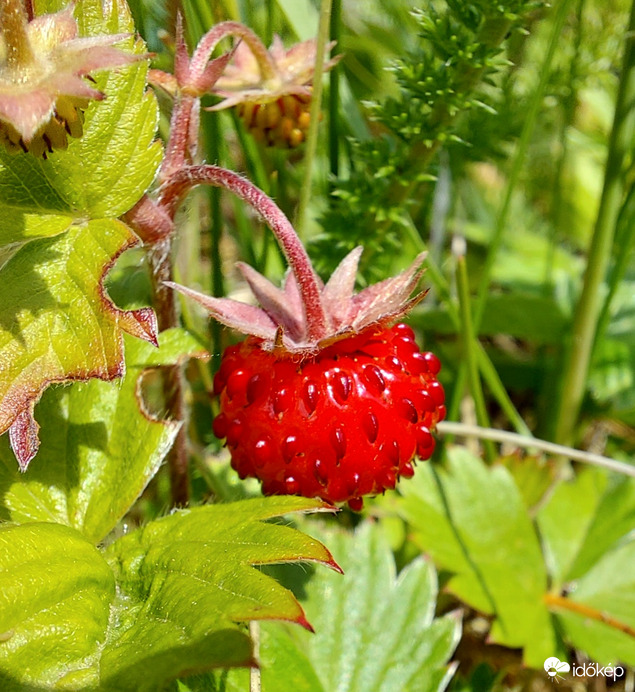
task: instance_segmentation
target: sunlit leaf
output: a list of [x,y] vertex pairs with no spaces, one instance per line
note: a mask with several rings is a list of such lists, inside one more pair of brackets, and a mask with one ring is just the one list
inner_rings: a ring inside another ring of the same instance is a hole
[[523,647],[525,660],[531,665],[540,666],[546,657],[557,650],[555,635],[543,598],[547,585],[547,575],[537,536],[520,494],[508,470],[500,465],[488,467],[464,448],[454,447],[449,450],[447,468],[436,468],[431,465],[420,466],[413,479],[400,487],[404,497],[398,503],[399,512],[413,526],[415,542],[433,558],[438,567],[453,573],[447,587],[460,598],[478,610],[496,616],[490,635],[492,641],[512,647]]
[[0,568],[3,578],[0,594],[0,683],[7,692],[54,688],[100,692],[154,692],[184,672],[253,663],[252,645],[243,623],[249,620],[282,619],[309,627],[303,611],[292,593],[251,565],[312,560],[336,568],[330,553],[315,540],[286,526],[266,522],[285,513],[316,511],[325,507],[320,501],[292,497],[261,499],[219,506],[200,507],[148,523],[144,527],[115,541],[102,554],[76,530],[59,524],[36,522],[0,525]]
[[94,381],[49,389],[36,409],[42,421],[41,436],[43,448],[26,473],[20,473],[6,438],[0,438],[0,518],[15,521],[56,521],[76,528],[95,544],[103,539],[130,507],[157,470],[172,442],[179,426],[176,422],[155,420],[142,410],[143,401],[139,400],[142,370],[146,367],[176,363],[185,357],[200,356],[205,352],[200,343],[183,331],[171,330],[160,334],[160,348],[131,338],[126,339],[126,374],[120,383]]
[[4,692],[20,692],[33,689],[96,689],[99,679],[99,649],[105,638],[115,591],[114,575],[98,550],[72,528],[50,523],[31,523],[22,526],[8,525],[0,526],[0,571],[3,575],[0,595],[0,686]]
[[182,511],[151,523],[111,544],[106,554],[115,572],[119,586],[115,613],[121,635],[106,647],[101,658],[104,688],[111,690],[142,692],[156,690],[159,683],[190,671],[229,665],[249,665],[253,660],[245,630],[236,629],[235,623],[255,619],[282,619],[308,626],[305,614],[292,593],[250,565],[311,560],[335,566],[332,556],[320,543],[286,526],[270,524],[264,521],[285,513],[320,509],[324,503],[295,497],[258,499]]

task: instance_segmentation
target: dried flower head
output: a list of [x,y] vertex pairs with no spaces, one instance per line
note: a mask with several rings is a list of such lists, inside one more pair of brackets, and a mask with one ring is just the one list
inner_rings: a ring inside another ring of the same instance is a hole
[[[303,141],[310,122],[310,105],[312,86],[316,70],[316,43],[314,39],[298,43],[286,51],[279,36],[275,36],[269,51],[257,37],[248,30],[241,35],[242,41],[237,47],[232,60],[214,86],[213,92],[225,99],[210,110],[217,110],[237,106],[237,112],[253,136],[269,146],[295,147]],[[339,56],[332,59],[327,59],[320,70],[318,66],[318,76],[324,71],[330,70],[339,60]],[[333,47],[333,42],[327,45],[327,51]]]
[[0,16],[2,31],[0,38],[0,142],[11,152],[28,151],[37,156],[46,156],[54,150],[67,148],[67,136],[81,137],[83,129],[83,111],[92,99],[102,99],[104,95],[86,81],[92,71],[125,65],[144,56],[125,53],[111,45],[127,36],[123,34],[82,38],[78,37],[78,28],[70,6],[58,13],[39,16],[28,22],[21,0],[0,0]]

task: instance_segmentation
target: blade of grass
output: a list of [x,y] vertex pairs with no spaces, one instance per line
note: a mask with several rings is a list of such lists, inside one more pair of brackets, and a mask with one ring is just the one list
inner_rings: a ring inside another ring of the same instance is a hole
[[[329,153],[330,173],[334,178],[338,176],[339,172],[339,93],[340,69],[332,69],[329,74],[329,99],[328,103],[329,123]],[[333,55],[341,52],[339,47],[341,28],[341,0],[332,0],[332,5],[330,25],[330,39],[337,42],[331,54]]]
[[[489,390],[516,431],[521,434],[531,437],[531,432],[520,414],[516,409],[508,394],[500,377],[483,346],[479,341],[475,340],[477,360],[481,375]],[[458,308],[454,299],[451,294],[449,283],[431,254],[428,254],[424,263],[427,271],[427,275],[439,298],[445,305],[449,316],[455,328],[459,333],[461,322]],[[409,236],[419,252],[427,251],[427,247],[409,216],[406,228]],[[458,407],[455,411],[451,404],[448,410],[448,418],[452,420],[458,418]],[[455,390],[463,391],[464,379],[455,382]],[[457,397],[457,406],[461,399]]]
[[[463,346],[463,354],[467,368],[469,388],[473,399],[478,423],[483,427],[490,427],[486,406],[477,364],[473,326],[471,311],[468,277],[464,251],[454,252],[456,259],[456,278],[459,300],[459,308],[461,320],[461,334]],[[490,463],[494,461],[496,454],[494,446],[490,441],[486,441],[484,445],[486,457]]]
[[306,139],[304,163],[304,177],[297,209],[295,221],[295,228],[301,239],[305,233],[308,208],[312,192],[312,181],[313,163],[317,149],[318,128],[322,102],[322,74],[330,26],[332,0],[322,0],[321,5],[315,59],[315,76],[313,80],[313,89],[310,112],[310,123]]
[[604,182],[599,208],[591,241],[581,294],[575,310],[570,348],[565,364],[555,421],[555,441],[562,444],[571,444],[586,388],[586,382],[589,365],[602,305],[602,285],[605,281],[611,255],[616,225],[625,194],[624,163],[625,157],[631,153],[635,124],[635,6],[632,2],[628,31],[625,36],[623,67],[618,89],[613,125],[610,135]]
[[615,240],[615,246],[613,254],[615,264],[609,276],[609,290],[603,305],[599,320],[595,340],[595,346],[599,343],[605,334],[611,319],[611,308],[613,300],[631,264],[633,252],[635,248],[635,186],[631,186],[618,221],[618,233]]

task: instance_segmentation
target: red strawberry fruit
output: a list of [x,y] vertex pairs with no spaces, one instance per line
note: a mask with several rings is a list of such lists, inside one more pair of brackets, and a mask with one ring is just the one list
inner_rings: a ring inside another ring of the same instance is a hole
[[247,265],[238,265],[261,307],[250,306],[227,298],[212,298],[175,284],[169,284],[201,303],[217,320],[250,335],[245,341],[225,350],[213,387],[220,400],[220,412],[213,424],[214,434],[226,440],[233,466],[242,478],[253,476],[261,481],[264,494],[297,494],[337,503],[347,501],[352,509],[360,510],[365,495],[374,495],[394,487],[400,476],[412,477],[414,458],[428,459],[434,450],[433,427],[445,416],[444,391],[436,377],[441,365],[434,354],[420,352],[410,327],[398,321],[422,296],[409,299],[421,276],[422,254],[404,273],[354,293],[354,284],[361,248],[356,248],[345,258],[325,285],[318,279],[301,244],[287,219],[263,193],[251,191],[248,199],[270,223],[292,267],[281,290]]

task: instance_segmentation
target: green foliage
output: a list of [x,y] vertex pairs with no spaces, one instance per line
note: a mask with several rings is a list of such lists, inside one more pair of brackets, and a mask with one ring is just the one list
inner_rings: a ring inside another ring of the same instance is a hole
[[501,44],[514,27],[526,20],[535,2],[479,3],[457,1],[440,4],[428,3],[426,8],[414,10],[419,39],[411,49],[408,45],[391,67],[399,94],[370,104],[370,116],[383,127],[387,136],[352,145],[350,173],[336,181],[333,192],[335,199],[321,222],[327,233],[315,240],[315,250],[322,263],[319,267],[326,274],[331,272],[342,253],[362,243],[368,248],[361,265],[374,277],[384,274],[391,268],[390,260],[404,240],[404,215],[411,213],[424,182],[434,180],[430,166],[439,147],[456,137],[457,118],[473,108],[492,110],[483,100],[482,89],[507,67],[501,56]]
[[76,530],[56,523],[33,522],[0,526],[0,568],[4,574],[0,623],[0,678],[6,691],[42,688],[125,691],[152,691],[186,671],[203,670],[222,665],[249,665],[253,659],[249,637],[236,621],[278,618],[304,623],[304,613],[291,593],[249,565],[300,560],[310,560],[333,564],[331,556],[321,544],[285,526],[263,523],[283,513],[320,509],[321,502],[297,498],[255,500],[186,510],[153,522],[114,541],[102,552]]
[[147,405],[136,397],[141,393],[144,369],[176,363],[185,358],[200,356],[204,351],[200,343],[181,330],[176,329],[161,333],[159,349],[138,340],[126,339],[127,375],[117,384],[94,380],[64,388],[53,388],[46,392],[37,409],[42,418],[41,438],[42,449],[26,475],[19,472],[6,436],[0,438],[0,518],[10,521],[53,521],[68,525],[80,531],[93,543],[103,540],[127,511],[157,471],[179,428],[175,421],[159,420],[141,408]]
[[[368,500],[362,521],[347,511],[324,522],[294,518],[303,535],[281,516],[325,509],[318,500],[255,497],[258,487],[239,480],[211,435],[211,375],[202,359],[204,340],[178,327],[156,334],[148,303],[159,309],[156,254],[141,246],[125,215],[152,186],[164,152],[155,132],[167,133],[171,103],[147,89],[149,57],[127,67],[94,75],[106,97],[86,109],[83,137],[45,160],[0,151],[0,432],[36,405],[41,448],[25,474],[18,469],[7,433],[0,440],[0,688],[9,692],[60,689],[113,692],[166,690],[232,692],[249,688],[250,666],[259,663],[263,691],[500,690],[546,684],[545,657],[635,666],[635,482],[630,478],[516,453],[489,466],[464,447],[450,446],[385,499]],[[604,175],[628,6],[627,0],[571,2],[552,62],[545,61],[558,7],[524,0],[424,0],[418,3],[334,2],[333,26],[343,58],[331,83],[329,115],[321,126],[325,141],[311,165],[316,177],[310,212],[322,222],[308,228],[312,256],[324,275],[354,246],[364,244],[362,276],[367,282],[406,265],[415,253],[429,248],[427,284],[434,289],[410,321],[442,357],[445,391],[469,416],[469,401],[458,373],[467,353],[461,343],[450,235],[465,240],[470,290],[487,275],[492,281],[473,354],[486,384],[487,415],[504,427],[506,417],[541,435],[551,423],[585,266]],[[624,191],[604,285],[578,441],[585,446],[607,439],[607,454],[630,461],[635,417],[635,309],[633,160],[630,150],[618,175]],[[173,274],[213,285],[218,293],[243,289],[227,266],[236,258],[248,258],[271,276],[284,267],[274,245],[243,206],[215,199],[210,213],[203,195],[191,198],[179,220]],[[303,151],[273,152],[253,143],[236,118],[204,114],[200,157],[248,173],[292,216],[304,167]],[[133,53],[157,52],[153,66],[171,70],[174,52],[158,30],[173,31],[170,3],[133,0],[131,16],[124,1],[78,0],[73,7],[83,36],[125,33],[118,45]],[[182,4],[190,47],[216,20],[244,20],[267,41],[279,30],[286,45],[315,36],[319,1],[278,0],[265,3],[189,0]],[[176,438],[187,436],[192,494],[191,506],[167,515],[169,478],[162,463]],[[175,420],[165,371],[187,365],[189,414]],[[513,151],[533,103],[539,106],[524,162]],[[483,629],[482,648],[471,651],[474,632],[467,628],[462,643],[458,610]],[[60,10],[66,0],[34,0],[35,14]],[[204,323],[186,307],[182,319],[192,332],[204,333]],[[211,350],[217,358],[229,334],[218,332]],[[246,624],[258,620],[258,653]],[[506,193],[510,200],[506,224],[498,225]]]
[[404,500],[398,505],[404,517],[414,526],[416,543],[429,553],[440,567],[454,573],[447,587],[461,599],[483,612],[497,617],[490,635],[494,641],[512,647],[525,647],[527,663],[537,667],[556,650],[556,643],[546,606],[540,602],[547,587],[547,573],[542,559],[539,542],[521,496],[509,472],[502,466],[489,468],[462,448],[454,448],[449,454],[447,470],[437,470],[431,465],[419,469],[412,483],[403,486]]
[[0,629],[3,633],[0,648],[0,679],[3,689],[10,692],[56,686],[60,689],[94,689],[98,682],[99,642],[103,642],[109,622],[111,604],[115,594],[115,577],[97,549],[74,529],[57,524],[36,522],[20,525],[3,524],[0,528],[0,566],[3,576],[3,587],[0,593]]
[[[118,255],[138,239],[115,218],[132,207],[151,183],[161,158],[161,145],[154,140],[158,114],[154,97],[145,91],[146,60],[117,71],[97,76],[97,86],[107,95],[103,101],[92,101],[86,112],[83,138],[69,141],[68,149],[43,160],[0,152],[0,258],[0,293],[3,297],[0,313],[0,431],[4,432],[19,415],[31,417],[33,406],[49,383],[92,378],[111,379],[121,374],[123,355],[122,335],[124,331],[153,340],[153,323],[149,311],[121,312],[114,307],[102,290],[103,277]],[[132,25],[124,5],[104,18],[100,3],[88,0],[75,5],[79,23],[86,35],[131,31]],[[125,46],[129,51],[141,53],[144,45],[129,38]]]
[[[309,692],[324,692],[336,689],[344,691],[387,692],[394,690],[429,692],[445,689],[452,674],[448,662],[458,642],[460,630],[459,613],[450,613],[441,618],[434,618],[438,584],[434,567],[419,557],[397,575],[394,559],[383,527],[366,522],[352,534],[339,530],[320,530],[315,523],[305,528],[330,546],[336,559],[344,571],[344,577],[321,570],[312,575],[308,582],[296,585],[304,594],[302,601],[316,634],[262,625],[261,655],[262,689],[267,692],[283,689],[297,689]],[[246,674],[232,670],[227,679],[227,691],[246,689]]]
[[[626,565],[632,560],[635,523],[635,480],[614,479],[599,471],[585,471],[569,483],[561,483],[537,516],[537,531],[515,480],[504,465],[488,466],[461,447],[448,449],[447,467],[438,469],[430,466],[420,469],[411,483],[402,487],[403,498],[397,502],[398,511],[413,526],[415,542],[433,558],[438,567],[451,573],[447,588],[472,607],[495,618],[489,638],[510,647],[523,647],[525,663],[538,669],[549,656],[567,657],[563,645],[569,643],[605,665],[619,660],[634,666],[632,631],[635,624],[635,613],[632,608],[633,577]],[[572,592],[568,597],[559,596],[561,589]]]

